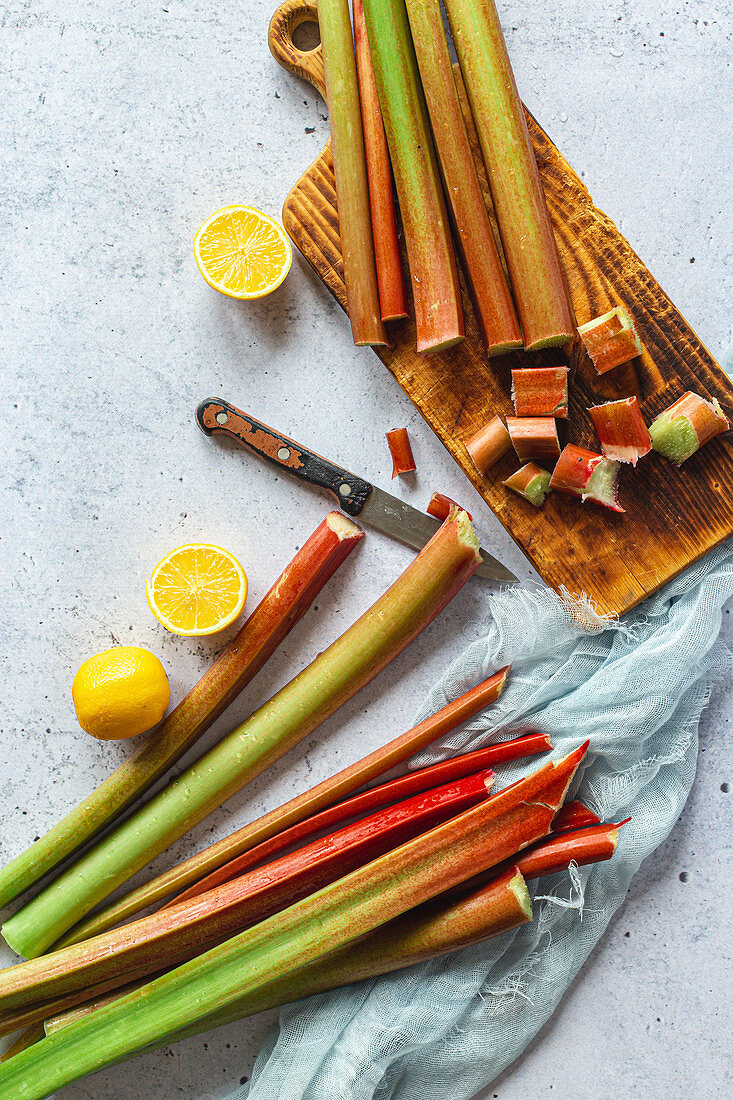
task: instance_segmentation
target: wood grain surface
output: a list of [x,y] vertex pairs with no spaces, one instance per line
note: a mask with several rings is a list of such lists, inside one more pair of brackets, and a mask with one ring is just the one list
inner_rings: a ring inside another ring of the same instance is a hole
[[[637,325],[645,352],[631,363],[599,377],[578,341],[566,352],[515,353],[488,360],[480,339],[470,300],[462,283],[467,336],[459,346],[433,356],[416,354],[414,325],[410,320],[389,325],[392,347],[375,351],[546,582],[558,591],[588,595],[600,613],[623,614],[733,533],[733,432],[717,438],[678,469],[653,452],[634,469],[623,466],[619,497],[626,511],[622,516],[555,492],[539,510],[504,488],[502,481],[519,466],[512,451],[483,478],[472,465],[464,444],[490,416],[511,413],[511,367],[567,363],[571,369],[570,420],[560,423],[561,440],[600,450],[587,410],[590,405],[636,393],[647,422],[688,389],[719,400],[729,418],[733,416],[733,385],[610,219],[596,207],[580,179],[528,111],[527,118],[577,324],[583,324],[617,304],[625,305]],[[283,221],[288,234],[342,307],[346,308],[332,157],[329,143],[284,200]],[[292,32],[300,23],[317,20],[315,4],[302,0],[288,0],[274,13],[268,40],[275,59],[292,73],[311,82],[324,96],[323,63],[319,48],[303,53],[293,43]],[[492,208],[475,132],[463,95],[462,101],[488,207]]]

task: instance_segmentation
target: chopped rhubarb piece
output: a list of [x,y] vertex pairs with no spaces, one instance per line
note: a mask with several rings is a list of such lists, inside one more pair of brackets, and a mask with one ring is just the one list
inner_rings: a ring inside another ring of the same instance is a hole
[[589,356],[599,374],[603,374],[617,366],[634,358],[642,352],[642,346],[632,319],[624,307],[618,306],[601,316],[578,327],[578,332]]
[[636,396],[592,407],[588,410],[595,426],[604,456],[615,461],[629,463],[636,467],[638,459],[649,453],[652,448],[652,440],[641,413]]
[[533,460],[554,462],[560,455],[560,446],[555,418],[550,417],[507,417],[506,423],[510,438],[520,462],[524,463]]
[[476,468],[483,474],[493,465],[509,450],[512,441],[506,427],[499,416],[495,416],[469,440],[466,446],[469,454]]
[[565,365],[560,367],[512,369],[512,399],[517,417],[551,417],[568,418],[568,369]]
[[[443,522],[448,518],[451,508],[455,508],[459,510],[464,510],[451,498],[438,492],[433,492],[427,508],[428,513]],[[472,521],[472,516],[469,512],[466,513]]]
[[702,446],[717,435],[729,431],[730,423],[715,398],[710,401],[688,390],[683,396],[655,418],[649,429],[653,448],[676,465],[680,465],[699,450]]
[[410,444],[407,428],[400,428],[386,432],[386,437],[393,462],[392,478],[402,474],[415,471],[416,467]]
[[619,505],[617,497],[617,483],[619,468],[619,463],[572,444],[568,444],[564,449],[556,465],[551,478],[550,488],[580,497],[583,502],[590,500],[617,512],[625,512],[624,508]]
[[529,462],[503,482],[505,486],[511,489],[527,500],[536,507],[541,507],[544,502],[550,486],[551,475],[534,462]]

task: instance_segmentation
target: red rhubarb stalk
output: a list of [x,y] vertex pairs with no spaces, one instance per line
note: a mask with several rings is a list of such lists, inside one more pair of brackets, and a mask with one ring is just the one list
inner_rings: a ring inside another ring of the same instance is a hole
[[578,327],[578,333],[598,373],[603,374],[619,365],[636,357],[642,352],[642,346],[631,317],[625,307],[620,306],[614,308],[605,314]]
[[714,437],[729,430],[730,424],[716,399],[707,400],[694,392],[688,391],[680,398],[654,419],[649,429],[654,449],[679,466]]
[[506,417],[506,425],[511,441],[520,462],[526,463],[531,460],[554,463],[561,454],[556,422],[553,417]]
[[509,759],[511,753],[531,751],[549,751],[549,740],[542,734],[530,734],[520,738],[465,754],[407,774],[364,792],[331,807],[282,832],[219,868],[176,897],[168,906],[201,894],[264,862],[312,837],[346,821],[444,783],[469,775]]
[[531,503],[536,507],[541,507],[544,502],[549,491],[551,475],[536,463],[529,462],[504,481],[503,484]]
[[583,803],[577,800],[573,800],[565,803],[556,816],[553,822],[553,833],[565,832],[590,826],[600,824],[600,818]]
[[469,456],[480,473],[484,474],[511,448],[511,439],[506,427],[499,416],[494,416],[491,420],[470,438],[466,445]]
[[633,396],[589,408],[588,411],[592,419],[605,457],[613,461],[629,463],[636,467],[638,459],[649,453],[652,448],[652,440],[638,405],[637,397]]
[[405,0],[421,79],[456,236],[473,299],[476,318],[489,355],[497,355],[523,346],[522,335],[514,305],[495,242],[477,172],[459,99],[443,23],[439,0]]
[[524,781],[373,861],[135,991],[58,1031],[0,1068],[0,1095],[42,1097],[78,1078],[160,1040],[249,995],[260,992],[273,978],[288,976],[454,886],[547,835],[588,744],[558,763],[549,763]]
[[[426,510],[431,515],[443,522],[449,517],[452,508],[462,508],[451,498],[438,492],[433,492]],[[473,518],[470,512],[467,512],[469,518]]]
[[438,165],[403,0],[363,0],[363,4],[376,80],[402,218],[414,303],[418,352],[437,351],[458,343],[464,336],[464,323],[457,269]]
[[361,529],[339,512],[331,512],[312,534],[207,672],[147,740],[143,741],[119,767],[96,790],[31,847],[0,870],[0,908],[38,880],[118,816],[174,764],[217,719],[258,672],[309,607],[322,588],[363,537]]
[[120,928],[0,972],[0,1012],[47,1000],[116,979],[121,986],[133,978],[174,966],[239,931],[269,917],[380,856],[484,801],[494,776],[492,772],[484,770],[388,807],[193,899],[187,900]]
[[[64,946],[103,932],[145,908],[178,892],[283,831],[305,820],[398,765],[434,741],[450,732],[493,703],[503,692],[511,666],[507,666],[405,733],[324,781],[138,888],[77,926],[58,946]],[[526,737],[493,746],[498,755],[490,757],[492,766],[503,761],[546,751],[551,747],[548,736],[533,732]]]
[[319,0],[318,11],[335,176],[340,233],[348,311],[354,342],[358,345],[386,345],[388,341],[382,320],[371,224],[370,203],[359,94],[348,0]]
[[564,449],[554,469],[550,483],[550,488],[579,497],[584,502],[588,500],[600,504],[613,511],[622,513],[626,511],[619,505],[617,485],[619,464],[585,449],[569,443]]
[[565,870],[574,862],[579,866],[605,861],[613,857],[617,847],[620,830],[631,818],[618,823],[597,825],[551,836],[527,847],[523,851],[504,860],[491,869],[474,876],[460,887],[451,891],[450,896],[458,896],[466,888],[474,889],[491,879],[512,869],[520,870],[525,879],[531,879]]
[[616,851],[621,827],[630,819],[614,824],[602,824],[554,836],[529,848],[512,861],[527,879],[551,874],[566,869],[572,862],[581,866],[610,859]]
[[454,42],[482,151],[503,246],[526,347],[536,349],[565,343],[573,337],[574,327],[566,289],[536,161],[499,20],[493,0],[445,0]]
[[512,397],[516,417],[549,417],[568,418],[568,369],[565,365],[556,367],[512,369]]
[[353,0],[354,41],[368,179],[372,229],[382,321],[401,319],[408,315],[406,288],[396,218],[392,173],[385,131],[378,96],[363,10],[362,0]]
[[386,437],[393,463],[392,479],[399,475],[415,471],[416,467],[411,447],[408,433],[406,428],[397,428],[386,433]]

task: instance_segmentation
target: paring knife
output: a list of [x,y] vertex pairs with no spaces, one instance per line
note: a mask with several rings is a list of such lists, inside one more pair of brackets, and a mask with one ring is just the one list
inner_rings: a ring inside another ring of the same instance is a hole
[[[199,426],[206,435],[221,433],[228,435],[251,452],[299,480],[326,490],[334,496],[343,511],[413,549],[420,550],[440,526],[439,521],[389,494],[360,477],[333,463],[221,399],[206,399],[197,406],[196,415]],[[475,575],[494,580],[512,582],[518,579],[504,566],[481,548],[483,560]]]

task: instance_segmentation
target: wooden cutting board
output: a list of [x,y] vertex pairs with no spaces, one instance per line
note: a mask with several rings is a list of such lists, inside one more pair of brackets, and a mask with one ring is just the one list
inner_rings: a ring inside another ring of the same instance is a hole
[[[561,422],[561,440],[599,450],[586,407],[621,396],[638,395],[647,422],[687,389],[719,399],[728,417],[733,416],[733,385],[612,222],[594,206],[588,190],[529,113],[528,124],[578,325],[622,303],[635,319],[645,350],[642,356],[600,378],[577,341],[571,352],[515,353],[487,360],[464,286],[467,339],[446,352],[431,356],[417,355],[412,321],[390,325],[391,348],[376,352],[548,585],[576,596],[586,592],[601,613],[624,613],[733,533],[733,432],[716,439],[677,470],[655,453],[622,470],[620,499],[627,512],[622,516],[555,492],[539,510],[504,488],[501,482],[519,465],[512,451],[483,478],[470,461],[464,444],[491,415],[511,413],[511,367],[565,363],[571,367],[570,421]],[[283,210],[284,228],[344,310],[346,303],[330,142],[288,194]],[[320,47],[304,53],[293,44],[293,32],[301,23],[318,21],[314,2],[287,0],[272,17],[269,46],[278,63],[324,92],[323,64]],[[490,200],[477,140],[464,97],[464,108],[488,206]]]

